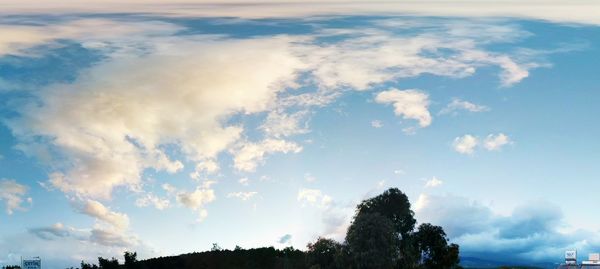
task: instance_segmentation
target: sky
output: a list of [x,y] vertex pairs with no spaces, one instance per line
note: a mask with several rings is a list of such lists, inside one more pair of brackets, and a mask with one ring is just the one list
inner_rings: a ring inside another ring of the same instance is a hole
[[505,261],[534,262],[560,262],[565,249],[578,249],[581,254],[600,250],[600,217],[597,213],[600,151],[598,122],[600,95],[600,5],[591,1],[435,1],[379,2],[341,1],[300,3],[284,2],[131,1],[127,3],[97,0],[85,5],[71,1],[6,1],[0,10],[0,265],[17,264],[21,257],[40,256],[50,269],[76,265],[82,260],[93,262],[99,256],[120,258],[124,250],[137,251],[141,259],[210,249],[214,242],[225,248],[273,246],[303,248],[320,236],[343,240],[357,203],[395,186],[408,195],[418,222],[442,225],[451,242],[459,244],[462,256]]

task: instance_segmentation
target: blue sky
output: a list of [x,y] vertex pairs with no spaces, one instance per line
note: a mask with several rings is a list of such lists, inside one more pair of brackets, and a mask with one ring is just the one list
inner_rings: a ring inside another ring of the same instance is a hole
[[[157,6],[134,3],[141,11],[132,14],[128,6],[110,5],[96,10],[57,2],[43,9],[22,4],[10,5],[0,18],[0,208],[0,265],[17,263],[21,256],[41,256],[50,266],[70,266],[100,256],[120,256],[124,250],[136,250],[142,258],[206,250],[215,242],[226,248],[267,246],[303,248],[320,235],[342,240],[357,202],[395,186],[408,194],[419,221],[443,226],[453,242],[460,244],[462,256],[529,262],[559,261],[564,249],[578,248],[583,253],[600,249],[600,219],[596,214],[600,153],[597,122],[599,95],[600,22],[593,17],[592,1],[573,6],[559,2],[536,9],[536,0],[522,6],[473,3],[467,11],[444,10],[445,1],[407,8],[355,2],[304,6],[292,4],[268,5],[216,5],[207,11],[205,3]],[[567,18],[550,11],[573,9],[581,12]]]

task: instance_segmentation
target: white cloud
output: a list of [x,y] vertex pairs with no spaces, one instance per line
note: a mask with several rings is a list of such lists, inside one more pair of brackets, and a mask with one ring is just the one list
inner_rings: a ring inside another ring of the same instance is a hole
[[278,138],[283,137],[299,134],[306,133],[309,131],[306,122],[306,118],[308,114],[307,110],[289,114],[278,112],[270,112],[262,126],[260,128],[265,132],[267,136]]
[[415,212],[419,212],[420,211],[428,205],[429,201],[428,195],[424,194],[420,194],[418,197],[417,201],[413,204],[413,208]]
[[247,178],[241,178],[237,181],[242,185],[247,186],[249,185],[249,179]]
[[305,173],[304,178],[305,181],[310,183],[313,182],[314,182],[318,179],[315,176],[309,173]]
[[[22,24],[18,25],[4,24],[0,25],[0,55],[9,54],[17,54],[35,53],[26,51],[33,47],[45,44],[48,44],[60,39],[74,39],[82,42],[84,46],[88,46],[92,47],[105,46],[114,42],[124,43],[137,39],[153,36],[170,35],[183,28],[172,24],[156,21],[135,22],[129,21],[120,21],[105,19],[77,19],[70,21],[62,22],[55,24],[46,24],[42,25],[34,24]],[[94,33],[92,36],[88,33]]]
[[96,228],[91,230],[90,241],[105,246],[121,247],[130,248],[135,246],[139,244],[137,238],[133,236],[130,236],[120,232],[108,229],[100,229]]
[[[187,158],[201,162],[212,159],[239,139],[243,130],[242,126],[224,124],[223,119],[236,113],[254,113],[264,111],[274,105],[276,94],[284,89],[287,82],[293,80],[301,63],[289,51],[290,39],[277,38],[242,40],[174,40],[156,40],[157,51],[150,55],[124,57],[103,63],[84,72],[74,83],[50,86],[37,94],[38,102],[33,102],[21,108],[21,117],[9,123],[16,136],[21,140],[20,149],[29,153],[40,147],[57,153],[62,157],[51,161],[51,165],[60,169],[50,175],[50,182],[60,190],[91,197],[108,198],[114,187],[139,184],[141,172],[148,168],[174,172],[178,161],[170,161],[161,146],[168,144],[179,146]],[[236,168],[252,170],[270,151],[298,152],[301,148],[293,143],[276,140],[267,140],[259,144],[247,144],[238,154]],[[54,137],[47,145],[34,142],[41,137]]]
[[375,120],[371,121],[371,126],[374,128],[382,128],[383,126],[383,122],[379,120]]
[[466,154],[468,155],[473,154],[476,147],[479,143],[479,139],[477,137],[468,134],[461,137],[456,137],[453,143],[453,147],[455,151],[462,154]]
[[20,256],[27,257],[41,256],[44,260],[44,268],[68,268],[83,261],[90,262],[97,262],[97,257],[121,257],[125,250],[136,250],[139,259],[144,259],[159,256],[159,253],[154,250],[130,232],[122,232],[109,229],[99,228],[86,229],[73,227],[60,222],[50,225],[44,226],[24,227],[27,231],[23,233],[19,232],[3,235],[0,241],[0,259],[2,264],[19,264]]
[[434,188],[442,185],[443,183],[443,181],[438,179],[438,178],[434,176],[430,179],[426,181],[425,186],[427,188]]
[[208,174],[213,174],[220,170],[219,164],[214,160],[210,159],[199,162],[196,166],[194,172],[190,174],[190,177],[194,179],[199,180],[201,176],[203,173]]
[[332,197],[324,193],[318,189],[313,189],[303,188],[298,191],[297,199],[303,207],[308,205],[317,209],[320,210],[324,230],[320,234],[325,237],[332,238],[339,240],[343,240],[351,220],[351,217],[354,212],[354,205],[347,206],[340,205],[335,202]]
[[267,139],[258,143],[246,142],[234,153],[234,167],[241,171],[248,171],[246,172],[254,171],[259,164],[263,162],[266,154],[279,152],[284,153],[299,153],[303,148],[296,143],[283,140],[275,139]]
[[258,192],[231,192],[233,193],[228,193],[227,196],[229,198],[237,198],[243,201],[246,201],[252,199],[256,194],[257,196]]
[[199,186],[195,191],[191,192],[182,192],[178,193],[176,197],[178,202],[190,209],[197,211],[199,216],[197,221],[203,221],[207,217],[208,213],[204,206],[209,203],[215,201],[216,197],[213,189],[210,189],[210,183],[208,184],[204,184],[204,186]]
[[328,207],[332,202],[333,201],[331,197],[322,193],[321,190],[315,189],[311,189],[303,188],[298,191],[297,200],[303,203],[304,204],[308,204],[313,206],[322,207]]
[[498,133],[500,134],[491,134],[486,137],[483,143],[483,145],[487,150],[494,151],[499,150],[504,146],[512,143],[512,142],[508,136],[502,133]]
[[459,98],[454,98],[451,103],[450,103],[443,109],[438,113],[441,114],[446,114],[455,113],[459,110],[465,110],[471,112],[481,112],[490,111],[489,107],[481,105],[479,105],[463,100]]
[[[86,70],[72,83],[52,85],[34,93],[35,99],[18,109],[19,116],[7,122],[19,142],[17,148],[28,154],[36,156],[53,168],[48,180],[58,190],[87,197],[108,199],[115,187],[124,186],[132,188],[139,186],[143,172],[148,169],[175,173],[183,169],[183,163],[165,152],[165,146],[174,146],[184,154],[180,157],[195,163],[196,169],[190,176],[197,178],[217,171],[216,156],[225,151],[234,155],[234,168],[243,171],[253,171],[264,162],[267,154],[279,152],[300,152],[302,146],[281,137],[307,132],[306,118],[309,113],[306,107],[326,105],[342,93],[341,89],[348,86],[357,90],[367,90],[373,85],[397,78],[417,76],[426,73],[442,76],[461,77],[471,75],[476,67],[490,65],[510,66],[511,58],[506,55],[490,53],[478,49],[476,36],[462,32],[440,31],[435,35],[398,36],[384,30],[348,30],[346,34],[353,36],[334,43],[313,45],[315,36],[253,38],[245,40],[225,39],[213,36],[188,36],[164,37],[179,28],[170,25],[152,30],[153,23],[132,22],[133,26],[125,24],[121,36],[100,35],[99,39],[114,42],[123,36],[139,36],[114,45],[125,50],[142,47],[130,53],[114,53],[105,61]],[[428,95],[416,90],[391,90],[377,94],[377,102],[393,104],[397,115],[418,121],[420,127],[431,125]],[[267,137],[260,142],[241,142],[246,130],[242,124],[228,121],[232,116],[255,114],[271,110],[261,127]],[[299,86],[298,75],[304,72],[311,76],[310,81],[319,85],[317,93],[286,93],[287,88]],[[335,31],[324,29],[316,35],[337,35]],[[286,112],[290,106],[300,106],[299,112]],[[78,35],[64,37],[85,41]],[[406,128],[407,132],[414,132],[414,128]]]
[[109,224],[117,230],[122,231],[126,230],[129,226],[129,217],[125,214],[112,211],[101,203],[97,201],[93,200],[88,200],[79,206],[78,210],[82,213],[91,216],[108,224]]
[[377,103],[388,104],[393,104],[394,108],[394,113],[399,116],[401,116],[405,119],[413,119],[418,121],[420,127],[426,127],[430,125],[432,120],[431,116],[428,110],[429,102],[429,96],[425,93],[419,90],[413,89],[406,90],[390,89],[390,90],[381,92],[377,94],[375,100]]
[[[18,183],[12,179],[0,179],[0,201],[4,202],[5,206],[6,213],[10,215],[13,214],[14,210],[22,210],[26,209],[21,205],[24,203],[24,197],[27,192],[28,188],[25,186]],[[31,198],[26,198],[26,199],[31,205]]]
[[480,144],[480,139],[477,137],[469,134],[459,137],[455,138],[453,145],[454,150],[462,154],[473,154],[476,148],[480,146],[489,151],[496,151],[500,150],[504,146],[513,143],[508,136],[502,133],[496,134],[489,134]]
[[421,222],[426,222],[442,226],[452,242],[458,243],[461,247],[461,253],[466,256],[485,257],[494,256],[504,260],[551,260],[561,255],[564,249],[576,248],[582,251],[592,251],[600,246],[600,238],[596,231],[588,231],[581,229],[566,231],[565,228],[572,228],[559,207],[546,201],[535,201],[515,207],[510,213],[502,215],[495,213],[491,207],[463,197],[448,195],[443,196],[429,195],[423,195],[425,202],[415,210],[415,217]]
[[135,205],[139,207],[146,207],[151,205],[155,207],[156,209],[161,210],[165,209],[170,207],[170,202],[168,199],[162,198],[159,197],[149,193],[135,200]]
[[[49,0],[42,3],[34,0],[4,0],[1,12],[12,14],[49,12],[57,13],[74,12],[78,13],[95,12],[116,12],[124,10],[135,10],[142,13],[150,13],[163,16],[215,17],[276,18],[302,17],[324,15],[401,15],[410,14],[418,16],[465,17],[481,18],[490,17],[505,17],[552,21],[562,23],[578,23],[600,25],[600,20],[597,15],[598,3],[593,0],[581,0],[523,1],[516,5],[512,0],[484,1],[469,0],[460,2],[445,0],[434,0],[425,2],[416,0],[403,1],[400,5],[397,1],[389,0],[376,2],[361,0],[337,0],[324,2],[319,0],[313,0],[298,2],[293,0],[262,2],[229,0],[225,1],[203,0],[188,0],[175,2],[166,0],[130,0],[126,1],[108,0],[95,0],[83,2],[78,2],[63,0]],[[183,8],[175,3],[183,3],[188,8]]]

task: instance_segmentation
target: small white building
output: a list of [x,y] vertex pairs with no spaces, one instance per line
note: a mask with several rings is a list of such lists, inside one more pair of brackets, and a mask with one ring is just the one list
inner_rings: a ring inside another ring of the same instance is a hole
[[21,263],[21,268],[24,269],[41,269],[41,258],[39,257],[32,257],[34,258],[27,259],[23,259]]

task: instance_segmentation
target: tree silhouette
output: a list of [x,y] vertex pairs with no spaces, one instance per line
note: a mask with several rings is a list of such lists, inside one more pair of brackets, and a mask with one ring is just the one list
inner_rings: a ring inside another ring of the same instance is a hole
[[126,251],[124,254],[124,264],[126,269],[133,269],[137,268],[137,254],[136,252],[132,252]]
[[394,267],[405,268],[445,269],[458,267],[459,259],[459,248],[456,244],[449,245],[445,233],[441,227],[428,224],[421,224],[418,230],[414,231],[416,221],[407,196],[397,188],[390,188],[380,195],[363,201],[357,207],[356,214],[346,236],[346,241],[351,259],[356,268],[390,268]]
[[318,238],[315,243],[309,243],[307,246],[308,250],[306,255],[307,261],[307,265],[309,268],[328,269],[333,269],[337,268],[336,263],[336,258],[341,250],[342,245],[334,240],[322,238]]
[[407,196],[397,188],[390,188],[379,195],[363,201],[357,206],[356,215],[373,213],[377,213],[389,219],[392,223],[396,232],[401,236],[405,237],[413,231],[416,221],[414,218],[414,213],[410,208],[410,203]]
[[98,269],[98,266],[94,264],[95,265],[88,264],[90,263],[86,263],[83,261],[81,261],[81,269]]
[[109,259],[105,259],[101,257],[99,257],[98,260],[99,268],[102,269],[119,269],[119,265],[118,260],[113,257],[114,258]]
[[359,213],[349,228],[346,237],[346,241],[352,262],[357,269],[366,269],[370,268],[375,269],[393,268],[397,262],[399,255],[398,251],[399,239],[396,234],[393,222],[389,219],[378,213]]

